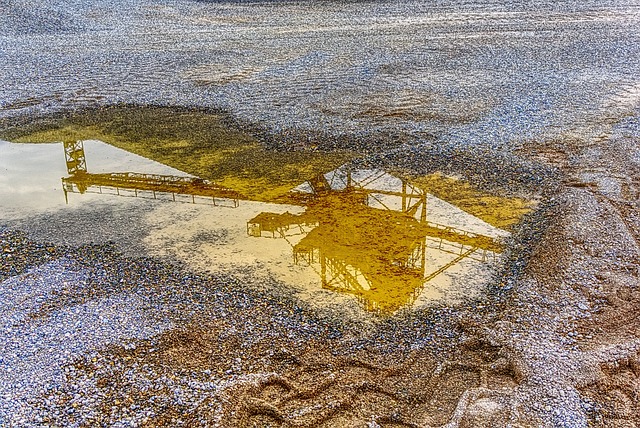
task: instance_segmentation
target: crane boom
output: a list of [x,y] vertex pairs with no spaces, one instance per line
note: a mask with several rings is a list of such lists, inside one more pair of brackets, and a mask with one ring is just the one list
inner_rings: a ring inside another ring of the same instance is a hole
[[103,189],[114,189],[119,196],[121,190],[132,192],[137,197],[139,192],[150,192],[154,199],[160,194],[168,194],[172,196],[172,200],[176,201],[176,195],[190,195],[192,203],[196,203],[195,197],[211,198],[212,203],[216,206],[216,198],[233,202],[233,207],[237,207],[242,196],[239,192],[197,177],[137,173],[135,172],[89,173],[87,169],[83,141],[68,141],[63,143],[67,168],[69,176],[62,178],[62,184],[66,200],[69,193],[103,193]]

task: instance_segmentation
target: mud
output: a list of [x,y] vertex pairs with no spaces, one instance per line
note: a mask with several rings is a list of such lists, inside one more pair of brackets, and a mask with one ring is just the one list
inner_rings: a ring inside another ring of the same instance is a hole
[[[232,373],[240,367],[247,371],[265,373],[260,376],[235,377],[230,385],[212,397],[204,400],[194,409],[171,407],[145,422],[145,426],[169,426],[179,420],[188,426],[214,425],[231,426],[298,426],[303,427],[358,426],[367,419],[382,426],[441,426],[454,419],[462,426],[487,426],[504,423],[512,414],[511,402],[496,391],[517,385],[518,376],[500,348],[474,340],[469,340],[461,346],[455,359],[436,362],[429,353],[417,351],[404,354],[344,350],[339,341],[308,342],[297,346],[286,340],[261,341],[245,348],[237,346],[245,340],[227,332],[232,326],[222,322],[164,333],[153,345],[139,344],[134,351],[123,349],[111,350],[126,363],[116,369],[95,370],[95,366],[103,364],[102,357],[87,367],[79,364],[80,375],[96,376],[97,395],[108,397],[100,406],[106,410],[119,403],[143,405],[148,398],[143,391],[135,388],[122,389],[124,372],[143,365],[150,370],[161,373],[180,371],[216,373],[224,378],[224,373]],[[460,407],[461,399],[478,408],[475,414]],[[485,398],[489,408],[481,409]]]

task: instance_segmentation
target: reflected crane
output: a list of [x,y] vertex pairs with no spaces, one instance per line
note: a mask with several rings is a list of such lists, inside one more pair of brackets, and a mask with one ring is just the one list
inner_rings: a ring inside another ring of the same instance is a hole
[[[247,222],[247,234],[256,237],[289,238],[297,234],[301,238],[292,247],[294,263],[312,266],[319,275],[323,289],[354,295],[367,310],[379,313],[391,313],[414,302],[428,282],[465,259],[485,262],[503,251],[503,243],[498,239],[427,220],[427,192],[406,180],[380,170],[359,170],[346,166],[325,174],[314,176],[289,195],[285,202],[306,207],[300,214],[262,212]],[[246,199],[236,191],[196,177],[150,174],[132,172],[88,173],[83,141],[63,142],[68,177],[61,178],[66,200],[69,193],[95,193],[237,207],[240,199]],[[444,265],[429,267],[427,260],[427,249],[435,249],[450,257]]]
[[[356,296],[366,310],[381,313],[392,313],[416,300],[425,284],[468,257],[483,263],[503,251],[503,244],[497,239],[449,226],[427,221],[427,193],[402,179],[398,190],[375,184],[388,182],[389,174],[384,171],[373,171],[363,176],[362,170],[358,171],[359,180],[353,178],[355,171],[348,169],[338,176],[339,184],[329,182],[325,174],[315,177],[304,185],[308,190],[306,211],[300,214],[263,212],[247,222],[247,234],[258,237],[286,238],[295,235],[303,235],[299,242],[293,246],[293,257],[296,264],[303,263],[315,267],[320,277],[323,288]],[[426,256],[428,247],[451,255],[448,262],[432,271],[428,271]],[[395,209],[390,205],[390,199],[400,200]]]
[[176,202],[203,203],[219,206],[226,206],[237,207],[242,196],[236,191],[197,177],[151,174],[131,172],[93,173],[88,173],[83,141],[67,141],[63,143],[67,170],[69,176],[61,179],[65,198],[68,204],[68,193],[105,193],[124,196],[168,200]]

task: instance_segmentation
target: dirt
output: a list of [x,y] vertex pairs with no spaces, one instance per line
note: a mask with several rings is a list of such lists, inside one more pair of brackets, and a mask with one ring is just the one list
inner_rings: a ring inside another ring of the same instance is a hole
[[[345,349],[344,342],[336,341],[322,342],[312,341],[296,345],[284,338],[259,341],[248,347],[240,347],[246,338],[234,336],[232,327],[223,321],[166,332],[153,344],[139,344],[133,352],[120,347],[111,349],[112,356],[125,363],[117,369],[98,374],[96,396],[109,398],[100,403],[103,409],[110,409],[115,402],[145,402],[148,394],[129,386],[125,375],[141,366],[150,367],[158,373],[211,372],[223,377],[242,366],[247,373],[265,373],[247,380],[237,379],[223,392],[203,401],[197,408],[185,409],[168,408],[146,421],[146,426],[171,426],[179,418],[190,426],[212,425],[243,427],[280,426],[313,427],[357,427],[368,419],[382,426],[426,427],[443,425],[456,418],[462,426],[501,426],[514,415],[511,408],[499,401],[486,412],[460,412],[461,399],[481,407],[482,398],[493,399],[501,396],[500,389],[513,388],[518,382],[518,375],[501,348],[476,339],[469,339],[459,348],[455,358],[437,362],[429,352],[419,351],[391,354],[364,349],[359,351]],[[79,364],[78,369],[94,374],[95,366]]]
[[[112,345],[76,359],[63,387],[52,396],[59,409],[88,408],[91,412],[54,419],[54,423],[107,424],[148,408],[154,409],[140,421],[146,426],[315,427],[429,427],[571,426],[634,427],[640,419],[640,319],[640,235],[638,195],[640,178],[639,142],[631,137],[615,136],[592,141],[570,137],[522,147],[519,157],[555,169],[560,180],[541,189],[538,209],[518,224],[495,217],[514,230],[504,269],[489,290],[488,298],[432,314],[420,312],[413,318],[389,318],[403,327],[396,329],[382,321],[367,325],[361,333],[354,325],[337,334],[326,332],[303,338],[281,326],[275,330],[271,322],[296,318],[297,303],[290,298],[283,308],[284,314],[272,312],[268,298],[252,306],[246,302],[230,308],[227,298],[209,307],[217,316],[193,320],[146,340],[136,340],[134,345]],[[35,258],[60,257],[56,247],[29,243],[20,251]],[[75,296],[59,298],[51,308],[60,309],[93,294],[79,289]],[[479,207],[486,195],[474,189],[463,189],[457,200],[474,199]],[[402,329],[409,323],[417,331],[433,334],[423,343]],[[33,259],[20,256],[17,264],[4,255],[20,274]],[[116,272],[128,264],[136,272],[136,265],[116,258],[111,268]],[[95,282],[97,294],[123,289]],[[522,199],[511,198],[512,210],[527,209]],[[178,383],[198,397],[179,398]],[[94,401],[82,404],[75,398],[78,390]],[[322,316],[311,310],[297,319],[312,320]],[[335,313],[325,319],[330,326],[340,325]],[[133,274],[131,292],[144,280]],[[253,294],[249,280],[239,297]],[[449,313],[454,322],[445,322],[442,313]],[[416,154],[414,161],[422,165],[423,158]],[[33,319],[48,316],[46,310]],[[143,380],[151,379],[152,389]],[[536,168],[527,170],[534,177]]]
[[572,321],[577,348],[591,361],[594,372],[585,372],[574,381],[587,406],[589,425],[600,427],[636,427],[640,418],[640,380],[638,342],[640,335],[640,250],[638,184],[640,177],[640,166],[637,160],[639,140],[627,137],[602,138],[591,145],[579,140],[571,139],[548,144],[529,154],[561,168],[565,175],[563,211],[547,231],[529,265],[528,274],[547,285],[549,294],[561,292],[561,288],[571,288],[579,297],[579,305],[587,314]]

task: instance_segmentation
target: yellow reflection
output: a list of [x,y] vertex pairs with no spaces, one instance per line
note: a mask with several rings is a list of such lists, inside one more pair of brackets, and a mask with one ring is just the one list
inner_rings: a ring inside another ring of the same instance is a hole
[[102,141],[119,148],[235,190],[253,200],[268,201],[286,195],[290,188],[315,175],[335,168],[354,157],[353,153],[345,151],[327,152],[304,150],[291,151],[284,153],[265,149],[253,136],[229,124],[227,118],[220,114],[194,110],[179,110],[161,107],[115,106],[70,115],[48,124],[13,135],[4,135],[9,141],[32,143],[86,140],[93,139]]
[[[309,264],[319,274],[323,288],[356,296],[367,310],[383,313],[392,313],[404,306],[412,304],[420,294],[424,285],[467,257],[482,263],[495,260],[496,254],[502,253],[503,247],[499,232],[492,237],[448,225],[428,221],[428,195],[424,190],[386,172],[378,170],[354,170],[344,167],[309,181],[300,187],[307,192],[298,198],[305,201],[306,211],[301,214],[263,212],[247,222],[247,231],[250,236],[280,238],[301,234],[305,236],[293,248],[294,262]],[[428,265],[426,259],[428,241],[440,251],[452,255],[447,261],[439,264]]]
[[412,178],[411,182],[428,192],[450,203],[500,229],[509,230],[521,220],[522,216],[532,211],[535,206],[535,202],[523,198],[498,196],[477,189],[470,183],[438,173]]
[[[285,203],[303,208],[303,212],[289,213],[262,212],[246,220],[246,232],[250,239],[284,239],[291,245],[291,264],[308,267],[317,273],[322,288],[356,297],[366,310],[382,314],[389,314],[414,303],[426,287],[454,269],[467,269],[468,263],[481,264],[493,263],[503,250],[504,238],[510,234],[503,229],[518,221],[532,206],[529,202],[512,198],[501,198],[477,191],[471,185],[439,174],[411,179],[382,170],[357,169],[345,164],[340,167],[299,181],[283,196],[280,190],[268,202]],[[68,176],[62,179],[65,193],[108,193],[123,196],[148,197],[178,202],[205,203],[237,207],[245,201],[261,201],[272,189],[266,188],[257,196],[244,194],[232,188],[200,178],[127,172],[93,174],[88,169],[82,141],[66,141],[64,150]]]
[[88,172],[84,147],[82,141],[67,141],[63,143],[67,171],[70,176],[62,178],[63,190],[68,201],[68,193],[114,193],[120,196],[149,197],[156,199],[164,197],[171,197],[171,200],[195,203],[209,203],[215,206],[230,201],[233,207],[237,207],[242,196],[236,191],[197,177],[191,177],[130,172],[94,174]]

